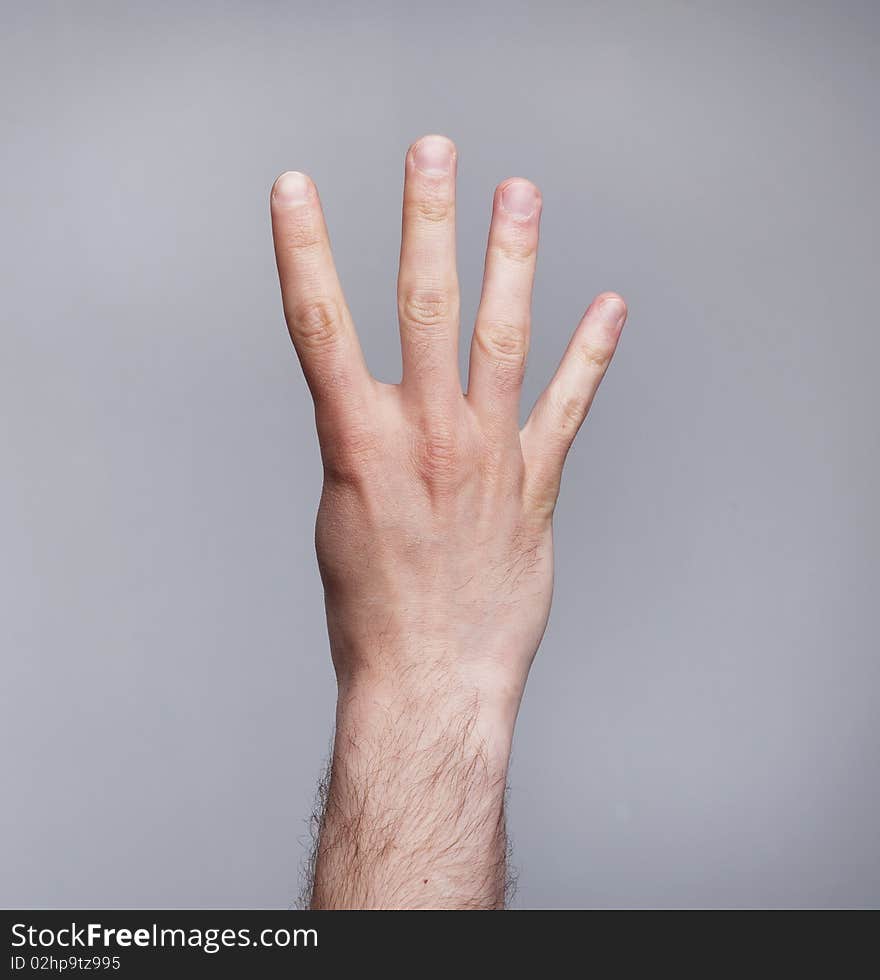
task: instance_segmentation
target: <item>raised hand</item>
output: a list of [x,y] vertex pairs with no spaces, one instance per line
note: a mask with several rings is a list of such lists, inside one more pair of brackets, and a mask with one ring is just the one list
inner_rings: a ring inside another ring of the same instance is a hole
[[406,153],[398,306],[404,377],[397,386],[371,378],[337,277],[316,188],[305,175],[289,172],[278,177],[271,194],[273,232],[286,321],[313,397],[325,476],[316,532],[331,648],[339,686],[335,750],[320,834],[312,902],[317,907],[497,907],[503,904],[505,852],[503,797],[512,731],[527,675],[547,622],[552,590],[552,521],[564,460],[614,352],[627,313],[624,301],[614,293],[600,294],[586,311],[555,374],[520,430],[520,394],[530,335],[530,310],[542,202],[538,189],[525,179],[507,179],[495,190],[482,293],[471,344],[467,393],[458,372],[459,300],[455,251],[455,146],[443,136],[425,136]]

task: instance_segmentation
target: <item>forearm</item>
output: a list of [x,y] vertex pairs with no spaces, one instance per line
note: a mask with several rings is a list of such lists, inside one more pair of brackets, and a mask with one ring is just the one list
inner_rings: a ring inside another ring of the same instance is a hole
[[460,678],[453,681],[443,669],[434,669],[429,677],[398,678],[393,682],[369,680],[341,687],[334,750],[320,827],[311,904],[315,908],[495,909],[503,907],[507,882],[504,801],[513,720],[506,703],[495,703]]

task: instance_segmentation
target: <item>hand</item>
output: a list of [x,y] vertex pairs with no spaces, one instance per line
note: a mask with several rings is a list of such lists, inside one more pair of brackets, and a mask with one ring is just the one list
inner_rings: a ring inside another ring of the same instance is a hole
[[[519,402],[530,331],[530,308],[542,201],[537,187],[522,179],[508,179],[496,188],[480,305],[471,345],[468,391],[463,395],[458,369],[459,303],[455,253],[455,147],[444,137],[427,136],[407,152],[398,297],[403,374],[400,385],[381,384],[370,376],[337,278],[316,189],[307,176],[285,172],[272,187],[271,206],[275,246],[286,321],[314,400],[325,477],[315,536],[324,589],[330,642],[340,693],[333,775],[318,861],[315,904],[373,905],[406,899],[403,905],[499,905],[497,852],[485,880],[468,886],[449,867],[438,877],[426,872],[438,847],[401,824],[385,831],[388,862],[342,887],[346,861],[336,859],[356,818],[362,834],[366,810],[378,816],[396,798],[438,820],[449,799],[412,800],[427,758],[454,743],[457,764],[479,757],[482,789],[468,786],[467,798],[479,795],[485,808],[480,847],[495,852],[503,845],[503,787],[513,727],[526,678],[547,622],[552,592],[552,520],[564,459],[615,350],[627,310],[621,298],[609,292],[592,301],[557,371],[520,431]],[[408,786],[391,786],[390,772],[402,773],[413,767]],[[366,800],[366,781],[383,786]],[[462,838],[462,825],[448,829],[450,839]]]

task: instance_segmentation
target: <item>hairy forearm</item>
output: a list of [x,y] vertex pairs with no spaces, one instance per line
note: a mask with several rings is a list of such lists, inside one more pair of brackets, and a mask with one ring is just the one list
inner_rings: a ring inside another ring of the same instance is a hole
[[312,908],[449,909],[496,909],[504,906],[507,883],[504,801],[512,724],[503,710],[460,681],[453,683],[438,670],[410,684],[363,682],[340,689],[333,759],[322,805],[311,899]]

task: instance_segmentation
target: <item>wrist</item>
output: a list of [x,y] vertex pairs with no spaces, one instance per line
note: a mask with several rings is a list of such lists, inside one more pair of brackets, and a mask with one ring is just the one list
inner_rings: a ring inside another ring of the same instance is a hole
[[502,671],[459,664],[423,664],[381,667],[365,666],[338,672],[338,696],[336,716],[337,736],[342,735],[347,746],[374,740],[387,744],[388,729],[394,730],[396,740],[407,738],[414,747],[426,748],[436,741],[454,737],[481,754],[495,771],[506,771],[515,723],[525,682]]

